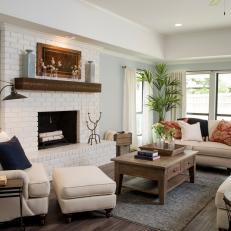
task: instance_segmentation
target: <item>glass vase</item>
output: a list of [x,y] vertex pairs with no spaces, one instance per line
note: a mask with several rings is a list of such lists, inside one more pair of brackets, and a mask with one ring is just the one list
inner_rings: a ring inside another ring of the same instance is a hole
[[156,144],[157,148],[164,149],[165,142],[164,138],[160,137],[159,136],[156,140]]
[[171,137],[168,141],[168,149],[173,150],[175,149],[175,141],[173,137]]

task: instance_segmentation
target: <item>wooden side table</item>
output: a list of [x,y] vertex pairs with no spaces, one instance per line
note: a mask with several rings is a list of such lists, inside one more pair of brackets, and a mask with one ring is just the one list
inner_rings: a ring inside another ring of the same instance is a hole
[[8,181],[7,179],[7,184],[4,186],[0,186],[0,198],[7,198],[14,197],[18,197],[20,202],[20,228],[21,230],[25,230],[25,227],[23,222],[22,207],[22,202],[23,184],[23,180],[21,179],[9,179]]
[[223,201],[224,200],[227,212],[228,220],[229,224],[229,228],[228,231],[231,231],[231,192],[225,192],[224,195]]
[[114,135],[114,141],[116,141],[116,156],[119,156],[130,152],[130,146],[132,143],[132,133],[119,132]]

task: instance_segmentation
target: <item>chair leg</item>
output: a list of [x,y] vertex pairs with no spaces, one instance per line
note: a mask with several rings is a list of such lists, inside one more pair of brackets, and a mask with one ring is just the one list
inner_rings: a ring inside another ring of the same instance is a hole
[[41,226],[45,225],[46,221],[46,214],[42,214],[38,217],[40,217],[40,225],[43,225]]
[[111,213],[113,209],[105,209],[106,213],[105,214],[106,218],[109,218],[113,215]]
[[66,214],[64,215],[65,219],[65,222],[68,224],[72,222],[72,214]]

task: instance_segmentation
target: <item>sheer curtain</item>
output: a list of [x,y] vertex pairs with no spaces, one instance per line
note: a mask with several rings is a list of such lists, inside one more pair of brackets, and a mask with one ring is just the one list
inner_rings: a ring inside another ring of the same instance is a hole
[[132,132],[132,145],[137,148],[137,138],[136,119],[136,71],[135,69],[125,68],[124,71],[124,80],[123,99],[123,130],[125,131]]
[[176,108],[173,108],[170,113],[170,119],[172,120],[176,120],[185,116],[186,112],[186,72],[184,71],[178,71],[170,73],[170,77],[179,81],[180,81],[180,85],[179,88],[181,92],[180,100],[179,105],[176,106]]
[[153,91],[152,89],[147,82],[143,82],[143,116],[142,133],[142,145],[152,143],[152,129],[151,127],[153,123],[153,111],[148,108],[147,103],[148,95],[152,95],[153,94],[152,91]]

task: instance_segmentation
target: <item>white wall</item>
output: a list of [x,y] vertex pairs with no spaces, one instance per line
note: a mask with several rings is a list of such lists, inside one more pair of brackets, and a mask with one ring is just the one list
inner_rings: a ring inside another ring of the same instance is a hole
[[[81,143],[86,143],[89,136],[89,132],[86,125],[87,113],[90,112],[96,118],[98,117],[100,110],[100,93],[65,92],[45,91],[21,91],[19,92],[29,98],[17,100],[1,101],[1,106],[0,110],[1,122],[0,127],[7,132],[10,137],[16,135],[19,139],[26,153],[31,153],[37,150],[38,140],[37,141],[38,131],[38,126],[37,122],[38,118],[38,112],[51,111],[80,111],[80,120],[79,124],[80,135],[79,139]],[[56,36],[48,35],[38,32],[27,30],[23,28],[16,27],[9,25],[3,25],[1,29],[1,52],[0,56],[1,64],[1,80],[10,81],[16,77],[22,77],[23,64],[22,59],[26,49],[31,49],[35,51],[37,42],[49,44],[81,51],[82,57],[82,70],[81,75],[83,82],[85,79],[84,64],[89,60],[94,60],[96,67],[96,79],[99,80],[99,61],[100,49],[91,45],[79,43],[75,41],[65,40]],[[6,89],[1,96],[2,97],[9,93],[10,89]]]
[[[9,101],[1,101],[0,116],[1,120],[0,127],[4,130],[11,136],[16,135],[20,140],[26,152],[31,153],[37,150],[37,113],[43,111],[53,111],[76,110],[80,110],[80,143],[86,143],[89,133],[86,127],[87,113],[91,112],[96,118],[101,110],[103,112],[101,120],[98,127],[98,130],[102,136],[106,130],[112,129],[118,131],[122,130],[122,115],[123,93],[123,71],[122,66],[125,65],[132,68],[138,68],[142,69],[146,68],[151,69],[152,67],[151,63],[146,63],[128,56],[124,56],[117,53],[108,52],[98,47],[68,39],[23,28],[7,24],[3,24],[0,31],[1,35],[0,40],[1,55],[0,61],[1,65],[0,74],[1,80],[9,81],[16,77],[22,76],[23,65],[22,56],[27,48],[36,51],[36,43],[39,42],[79,50],[82,52],[82,81],[85,80],[84,64],[89,60],[94,60],[96,67],[96,81],[102,83],[102,91],[100,94],[96,93],[78,93],[35,91],[20,91],[21,94],[28,96],[28,99]],[[1,96],[1,98],[8,94],[10,89],[6,89]]]
[[102,92],[100,96],[100,100],[102,107],[103,114],[102,115],[102,120],[100,121],[100,125],[101,135],[103,135],[105,131],[110,130],[121,131],[122,129],[123,100],[123,92],[124,74],[124,70],[121,66],[126,66],[130,68],[139,69],[146,69],[153,70],[153,65],[145,63],[141,61],[132,60],[128,58],[115,56],[110,54],[100,53],[100,77],[102,85]]
[[162,41],[160,35],[113,14],[107,12],[94,7],[82,1],[74,0],[50,0],[48,1],[44,0],[40,1],[34,0],[0,0],[0,14],[9,16],[24,20],[48,27],[78,35],[108,44],[147,55],[153,58],[163,58],[162,49]]
[[231,39],[231,29],[225,28],[226,29],[212,30],[194,32],[182,33],[171,35],[165,37],[164,46],[164,56],[166,60],[185,60],[195,58],[199,59],[204,58],[224,57],[231,56],[231,47],[230,43]]

